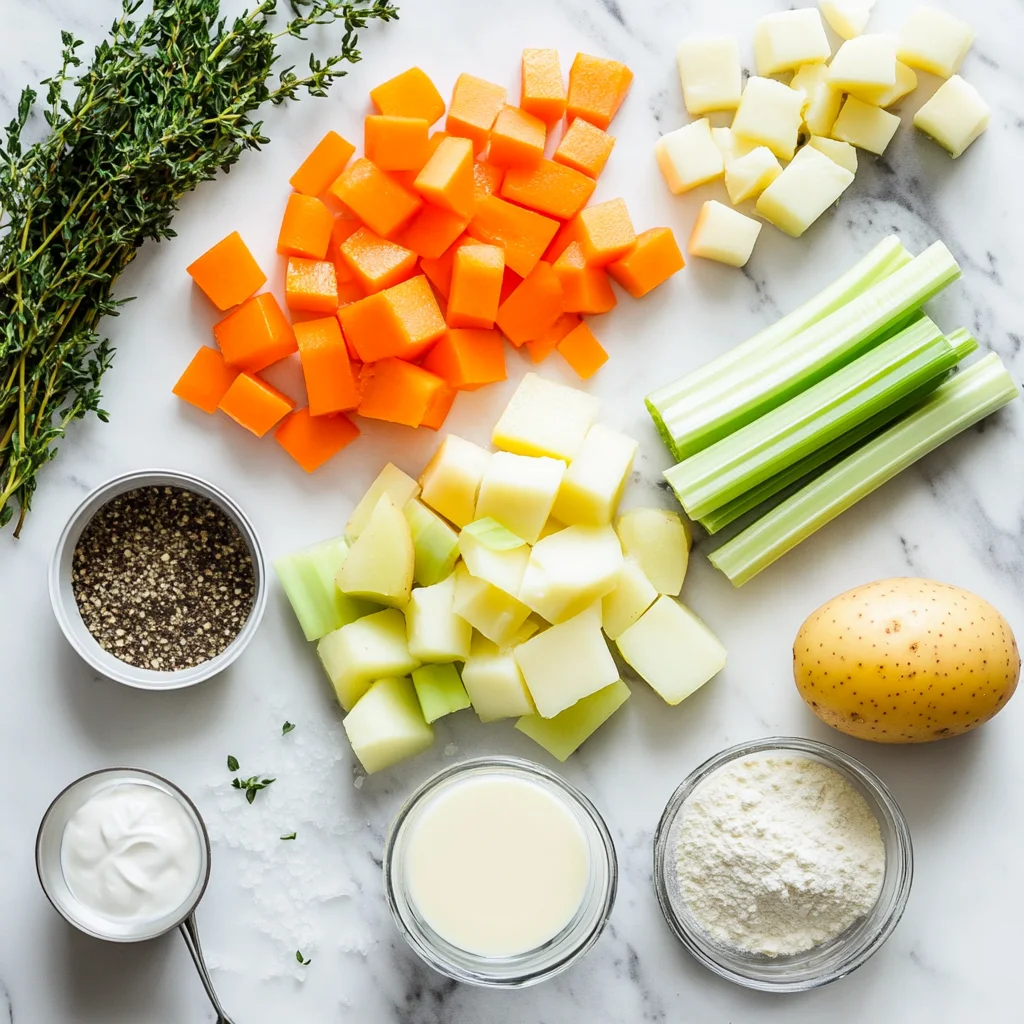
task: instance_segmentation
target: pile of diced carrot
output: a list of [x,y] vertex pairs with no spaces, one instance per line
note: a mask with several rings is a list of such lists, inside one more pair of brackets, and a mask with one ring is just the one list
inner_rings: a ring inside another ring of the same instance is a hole
[[[291,322],[270,292],[257,293],[267,279],[237,232],[229,235],[188,267],[188,273],[219,309],[232,311],[213,328],[218,348],[201,347],[173,391],[205,412],[223,411],[259,437],[270,431],[303,468],[311,472],[360,434],[347,414],[439,430],[459,392],[506,379],[504,337],[538,364],[556,349],[583,379],[592,376],[609,357],[583,317],[603,313],[617,305],[612,279],[634,297],[641,297],[684,266],[671,229],[658,227],[637,234],[621,198],[587,206],[616,140],[606,132],[632,83],[632,71],[617,61],[577,53],[565,87],[556,50],[524,50],[520,105],[509,106],[504,88],[465,73],[457,79],[443,131],[429,131],[446,111],[443,99],[424,71],[414,67],[370,91],[377,112],[365,117],[363,157],[339,134],[329,131],[294,174],[276,249],[287,258],[284,286]],[[308,404],[303,408],[259,377],[261,370],[297,352],[302,364]],[[551,160],[544,156],[550,128],[567,121]]]

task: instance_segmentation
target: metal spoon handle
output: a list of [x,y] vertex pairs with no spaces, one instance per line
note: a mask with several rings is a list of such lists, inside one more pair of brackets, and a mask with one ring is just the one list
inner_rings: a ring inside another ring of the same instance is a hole
[[211,977],[203,956],[199,935],[194,913],[188,916],[179,928],[199,974],[204,988],[214,1008],[218,1015],[216,1024],[234,1024],[223,1008],[214,989]]

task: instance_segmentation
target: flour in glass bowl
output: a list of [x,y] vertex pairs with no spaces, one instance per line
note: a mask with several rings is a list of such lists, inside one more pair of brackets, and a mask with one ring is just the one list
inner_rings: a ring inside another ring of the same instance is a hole
[[680,890],[698,924],[714,939],[741,951],[775,957],[803,952],[836,937],[872,909],[880,892],[885,868],[885,849],[876,817],[860,792],[837,770],[808,758],[784,756],[741,759],[725,765],[697,786],[684,805],[677,853]]

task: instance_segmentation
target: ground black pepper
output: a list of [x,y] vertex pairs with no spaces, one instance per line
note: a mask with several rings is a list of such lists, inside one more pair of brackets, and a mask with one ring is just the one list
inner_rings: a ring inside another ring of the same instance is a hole
[[159,671],[174,671],[199,665],[221,654],[243,628],[255,600],[255,572],[246,543],[235,524],[214,502],[189,490],[168,486],[140,488],[115,497],[99,509],[82,532],[72,559],[72,588],[86,628],[106,651],[128,664]]

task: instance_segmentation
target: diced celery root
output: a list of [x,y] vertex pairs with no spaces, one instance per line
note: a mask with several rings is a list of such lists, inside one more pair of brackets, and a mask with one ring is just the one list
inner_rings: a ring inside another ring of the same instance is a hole
[[900,61],[896,62],[896,82],[890,89],[884,90],[876,97],[875,102],[879,107],[886,108],[891,107],[918,87],[918,79],[914,70]]
[[530,615],[530,609],[515,598],[484,580],[471,576],[464,562],[456,565],[454,611],[494,644],[503,645],[509,643]]
[[725,178],[726,189],[733,205],[755,198],[782,172],[782,166],[771,150],[760,145],[744,156],[732,161],[726,165]]
[[965,57],[973,42],[974,32],[968,24],[945,12],[926,6],[919,6],[911,14],[900,32],[897,53],[900,61],[907,65],[948,79],[958,72]]
[[739,48],[736,37],[729,35],[690,37],[680,43],[677,51],[679,72],[685,105],[689,114],[696,117],[712,111],[733,110],[738,106],[742,88],[742,75]]
[[817,136],[813,136],[807,141],[809,145],[823,153],[840,166],[855,174],[858,168],[858,160],[855,148],[849,143]]
[[854,175],[815,148],[804,147],[771,185],[762,193],[757,203],[757,212],[771,223],[793,237],[799,237],[832,205],[836,202],[854,180]]
[[658,165],[669,189],[674,195],[683,193],[722,176],[724,172],[724,164],[721,152],[715,143],[708,119],[704,118],[661,136],[655,144],[655,154]]
[[759,222],[714,200],[704,202],[689,241],[688,250],[691,255],[713,260],[734,267],[742,267],[748,262],[762,226]]
[[484,580],[513,597],[518,594],[530,555],[530,548],[524,543],[516,549],[495,550],[489,547],[480,539],[464,530],[460,535],[459,547],[465,566],[474,577]]
[[524,377],[495,427],[492,436],[492,443],[498,449],[521,455],[548,456],[568,461],[576,455],[587,433],[596,420],[599,409],[599,400],[579,390],[548,380],[529,372]]
[[448,434],[420,476],[423,502],[457,526],[462,527],[474,519],[479,486],[491,457],[490,453],[474,443],[453,435]]
[[414,582],[421,586],[429,586],[440,582],[451,574],[458,555],[458,534],[444,519],[417,499],[408,501],[402,510],[409,523],[414,547]]
[[844,40],[851,39],[862,34],[867,26],[875,0],[818,0],[821,13],[828,25]]
[[616,588],[602,599],[602,628],[609,639],[615,640],[645,612],[658,597],[658,592],[645,574],[639,562],[635,558],[631,557],[626,559],[619,574]]
[[434,743],[434,730],[424,719],[413,684],[409,678],[383,678],[374,683],[345,718],[343,724],[353,750],[366,772],[372,774],[423,752]]
[[989,127],[991,110],[974,87],[958,75],[954,75],[939,88],[930,100],[921,107],[914,118],[914,125],[946,149],[955,160]]
[[757,147],[756,143],[749,142],[738,138],[729,127],[712,127],[711,132],[714,141],[722,156],[724,165],[727,169],[730,162],[744,156]]
[[527,456],[504,452],[495,452],[492,456],[480,485],[476,514],[477,519],[492,518],[529,544],[536,542],[552,510],[566,467],[562,460],[545,456]]
[[470,657],[463,668],[462,678],[473,707],[481,721],[490,722],[506,718],[535,714],[536,710],[520,669],[511,650],[502,650],[482,636],[474,636]]
[[795,70],[802,65],[827,61],[832,54],[819,12],[813,8],[803,8],[770,14],[762,17],[755,24],[754,45],[757,74],[761,77]]
[[368,522],[382,494],[389,494],[396,505],[401,508],[411,499],[418,496],[420,489],[419,484],[392,463],[387,463],[366,492],[353,511],[346,526],[346,537],[351,541],[356,539]]
[[423,663],[443,663],[466,659],[469,654],[472,630],[468,622],[454,612],[455,579],[454,574],[439,584],[414,589],[405,610],[409,651],[412,656]]
[[848,96],[833,128],[832,136],[836,140],[844,142],[877,155],[882,155],[898,129],[901,118],[876,106],[865,103],[854,96]]
[[804,95],[777,81],[762,77],[753,77],[748,80],[732,126],[733,133],[742,140],[766,146],[780,159],[787,160],[792,158],[796,148],[801,124]]
[[354,542],[336,577],[337,584],[342,593],[394,607],[403,607],[409,599],[413,580],[415,555],[409,523],[401,509],[385,491],[378,500],[369,519]]
[[829,67],[828,82],[833,88],[849,94],[869,103],[874,103],[896,85],[896,57],[897,41],[895,35],[884,33],[877,33],[857,37],[843,43]]
[[619,679],[602,689],[582,699],[553,718],[544,718],[538,715],[523,716],[516,724],[516,729],[531,738],[558,760],[564,762],[618,710],[630,696],[629,688]]
[[470,707],[471,701],[454,664],[429,664],[413,670],[412,679],[425,721],[430,724],[442,717]]
[[552,512],[555,518],[565,524],[603,525],[610,524],[616,512],[631,470],[638,446],[634,439],[596,423],[588,433],[579,451],[570,463],[561,483]]
[[626,556],[636,560],[649,581],[659,594],[678,595],[682,588],[688,565],[691,536],[689,526],[679,514],[668,510],[651,508],[639,508],[624,513],[615,526]]

